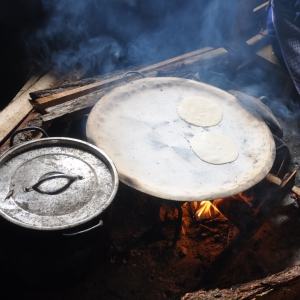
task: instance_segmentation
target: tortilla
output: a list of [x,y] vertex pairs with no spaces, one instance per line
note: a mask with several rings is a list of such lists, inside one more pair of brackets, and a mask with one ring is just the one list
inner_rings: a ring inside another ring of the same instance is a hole
[[182,119],[188,123],[196,126],[207,127],[214,126],[218,124],[222,119],[222,115],[223,115],[221,107],[217,104],[211,100],[201,97],[197,96],[193,96],[184,99],[179,103],[177,107],[177,111],[179,115]]
[[217,165],[229,163],[235,161],[239,155],[239,151],[236,145],[231,139],[224,135],[218,133],[212,132],[202,132],[195,135],[190,141],[191,148],[200,159],[208,163]]

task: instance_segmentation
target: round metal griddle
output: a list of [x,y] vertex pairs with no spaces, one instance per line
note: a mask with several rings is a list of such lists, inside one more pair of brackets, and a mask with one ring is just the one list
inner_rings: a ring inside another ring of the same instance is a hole
[[[88,140],[103,150],[111,157],[115,164],[122,182],[138,190],[157,197],[172,200],[187,201],[210,200],[234,195],[251,187],[263,179],[271,168],[275,157],[275,144],[269,129],[259,117],[247,111],[234,96],[224,91],[209,85],[185,79],[184,78],[146,78],[131,82],[114,90],[102,98],[95,106],[89,116],[87,124],[87,132]],[[189,141],[194,135],[204,131],[216,132],[228,136],[234,141],[239,149],[239,156],[236,161],[220,165],[209,164],[199,159],[190,147]],[[189,96],[200,96],[215,101],[223,110],[223,119],[218,125],[205,128],[191,125],[180,118],[177,112],[177,106],[180,101]]]

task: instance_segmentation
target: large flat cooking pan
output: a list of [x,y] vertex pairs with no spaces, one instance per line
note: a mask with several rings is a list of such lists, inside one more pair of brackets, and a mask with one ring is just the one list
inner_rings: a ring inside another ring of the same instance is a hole
[[[245,109],[234,96],[213,86],[190,80],[178,78],[146,78],[134,81],[116,89],[102,98],[95,106],[89,116],[87,124],[87,132],[88,140],[106,152],[111,157],[115,164],[122,182],[136,189],[151,195],[170,200],[193,201],[228,197],[251,187],[263,179],[271,168],[275,157],[275,147],[273,138],[269,129],[259,116],[253,114]],[[239,158],[233,162],[220,165],[215,165],[204,162],[195,155],[190,146],[190,140],[194,135],[203,131],[216,132],[230,137],[239,148]],[[179,102],[188,96],[201,96],[214,101],[220,106],[223,112],[223,119],[217,126],[203,128],[191,125],[180,118],[176,109]]]

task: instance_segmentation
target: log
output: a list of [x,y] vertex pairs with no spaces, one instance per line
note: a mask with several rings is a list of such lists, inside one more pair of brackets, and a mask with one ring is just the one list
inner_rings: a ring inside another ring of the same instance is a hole
[[[196,69],[200,66],[218,63],[222,60],[227,56],[227,51],[222,48],[218,49],[203,53],[203,49],[195,52],[192,54],[186,54],[163,62],[139,69],[137,71],[145,75],[146,75],[154,71],[157,71],[171,66],[175,68],[181,67],[186,68]],[[124,81],[123,75],[119,75],[106,79],[84,86],[52,95],[41,98],[33,102],[33,107],[39,110],[44,110],[48,107],[64,103],[71,100],[78,98],[103,88],[116,84],[123,83]],[[140,78],[135,75],[130,75],[129,78]]]
[[295,178],[297,171],[295,170],[285,175],[280,186],[272,185],[267,188],[263,191],[262,198],[260,202],[260,205],[256,210],[254,217],[250,222],[248,220],[247,229],[239,232],[235,238],[224,249],[215,259],[202,279],[197,288],[208,287],[214,286],[223,276],[227,269],[238,256],[244,248],[251,242],[258,231],[261,227],[269,218],[272,213],[279,205],[294,186]]
[[272,275],[260,280],[256,280],[226,289],[216,289],[205,291],[204,290],[186,294],[181,300],[216,300],[214,299],[223,300],[251,300],[258,299],[263,300],[284,299],[295,300],[299,299],[300,289],[300,267],[298,265],[287,269],[279,273]]
[[21,90],[17,95],[9,104],[9,105],[0,112],[0,146],[4,142],[7,137],[22,121],[31,111],[33,107],[29,101],[29,93],[32,91],[47,88],[53,86],[56,82],[62,75],[55,69],[45,73],[45,72],[36,71],[33,75],[29,81]]

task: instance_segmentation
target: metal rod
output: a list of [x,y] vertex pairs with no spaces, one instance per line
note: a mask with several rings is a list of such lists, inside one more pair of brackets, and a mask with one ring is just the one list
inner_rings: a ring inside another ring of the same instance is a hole
[[178,211],[178,215],[176,227],[173,240],[172,247],[175,248],[178,240],[180,236],[181,231],[182,219],[183,212],[182,211],[182,206],[181,202],[178,202],[176,205],[176,207]]

